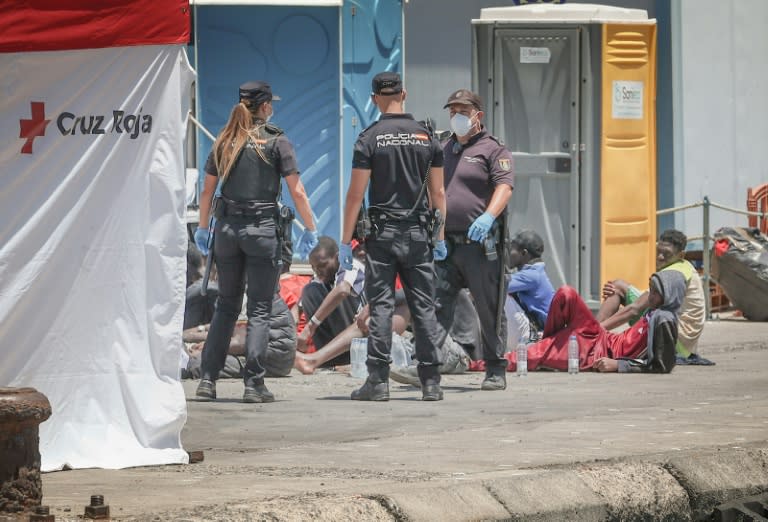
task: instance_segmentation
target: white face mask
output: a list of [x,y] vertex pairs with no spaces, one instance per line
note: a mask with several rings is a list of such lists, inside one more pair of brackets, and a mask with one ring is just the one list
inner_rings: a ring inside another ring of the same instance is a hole
[[466,136],[471,130],[473,126],[472,118],[468,117],[465,115],[458,113],[451,118],[450,123],[452,129],[455,134],[460,137]]

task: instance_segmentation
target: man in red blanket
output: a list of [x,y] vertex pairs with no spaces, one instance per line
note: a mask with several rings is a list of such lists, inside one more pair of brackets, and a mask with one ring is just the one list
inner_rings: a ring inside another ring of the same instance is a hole
[[[686,284],[684,276],[677,271],[663,271],[651,275],[649,287],[649,312],[631,327],[620,333],[613,333],[604,329],[595,318],[576,290],[568,286],[561,287],[553,298],[543,333],[543,339],[528,346],[528,370],[547,369],[565,371],[568,366],[568,340],[571,335],[576,335],[579,345],[580,371],[592,370],[603,372],[644,372],[669,373],[675,365],[675,347],[677,340],[677,316],[685,294]],[[516,372],[516,352],[510,352],[505,355],[508,361],[507,371]]]

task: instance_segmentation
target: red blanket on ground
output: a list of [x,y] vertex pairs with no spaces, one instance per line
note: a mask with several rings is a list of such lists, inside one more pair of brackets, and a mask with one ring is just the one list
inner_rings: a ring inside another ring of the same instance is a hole
[[[593,363],[602,357],[619,358],[635,358],[641,355],[647,344],[648,322],[644,317],[628,329],[620,333],[612,333],[602,327],[574,288],[564,285],[556,292],[551,304],[543,334],[543,339],[528,346],[528,370],[545,369],[566,371],[568,366],[568,340],[571,335],[576,335],[579,345],[579,366],[582,371],[592,370]],[[504,354],[508,361],[507,371],[516,371],[516,352]],[[474,361],[469,370],[480,371],[485,370],[484,361]]]

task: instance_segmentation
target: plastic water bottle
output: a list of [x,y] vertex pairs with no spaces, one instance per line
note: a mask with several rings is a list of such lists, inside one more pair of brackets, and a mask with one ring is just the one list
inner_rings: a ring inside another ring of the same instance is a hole
[[407,367],[409,364],[409,355],[401,342],[396,342],[393,340],[391,347],[391,354],[392,366],[397,367]]
[[579,373],[579,349],[577,337],[574,335],[569,336],[568,349],[568,373],[572,375]]
[[366,364],[367,356],[367,338],[353,338],[351,342],[350,349],[351,376],[355,378],[364,379],[368,377],[368,372]]
[[527,345],[524,338],[521,337],[517,346],[516,357],[516,372],[518,377],[526,376],[528,372],[527,351]]

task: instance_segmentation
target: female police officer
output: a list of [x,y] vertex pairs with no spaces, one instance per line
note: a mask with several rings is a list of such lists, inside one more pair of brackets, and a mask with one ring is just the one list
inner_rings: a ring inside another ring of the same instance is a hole
[[[277,222],[281,177],[285,179],[297,209],[307,228],[297,246],[298,253],[304,257],[317,242],[317,235],[307,195],[300,180],[293,147],[279,128],[267,122],[273,113],[272,101],[277,99],[265,81],[243,83],[239,91],[239,103],[234,106],[227,124],[216,139],[205,166],[206,175],[200,206],[200,224],[207,224],[215,191],[216,195],[213,253],[217,264],[219,295],[201,361],[201,381],[196,391],[197,398],[216,399],[215,382],[224,363],[235,324],[241,309],[247,279],[247,310],[245,386],[243,401],[249,403],[272,402],[275,398],[264,385],[264,369],[260,360],[268,345],[270,313],[279,275],[281,231]],[[195,231],[195,243],[207,254],[210,231],[202,225]]]

